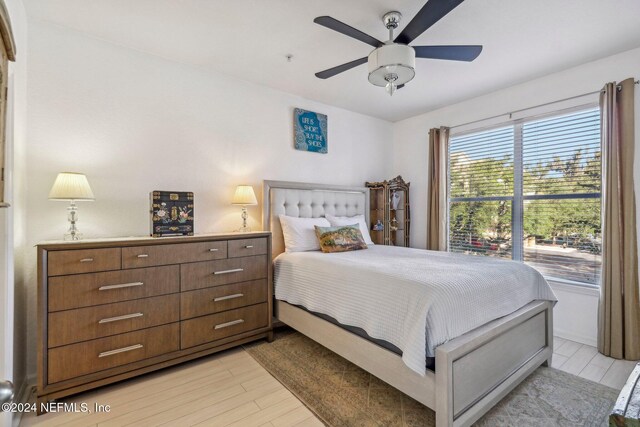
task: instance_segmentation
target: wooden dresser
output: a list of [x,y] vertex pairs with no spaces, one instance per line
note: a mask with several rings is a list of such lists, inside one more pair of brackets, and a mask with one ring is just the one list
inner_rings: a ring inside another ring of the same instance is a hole
[[38,402],[45,402],[196,358],[261,338],[272,339],[272,288],[271,235],[267,232],[256,232],[168,238],[136,238],[38,244]]

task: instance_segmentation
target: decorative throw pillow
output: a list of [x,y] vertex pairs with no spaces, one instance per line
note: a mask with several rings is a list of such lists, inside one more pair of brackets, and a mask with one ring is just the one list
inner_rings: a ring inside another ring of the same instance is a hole
[[315,230],[322,252],[326,253],[352,251],[363,249],[367,249],[367,245],[364,241],[362,234],[357,223],[352,225],[329,227],[323,227],[315,226]]
[[286,252],[295,252],[321,250],[315,233],[314,226],[330,226],[329,221],[325,218],[320,217],[316,218],[306,218],[294,217],[283,215],[279,215],[279,217],[282,229]]
[[345,216],[340,217],[327,214],[325,216],[328,221],[329,221],[331,226],[341,226],[355,224],[357,223],[364,239],[365,243],[368,245],[373,245],[374,243],[371,238],[369,232],[369,228],[366,220],[364,215],[362,214],[349,217]]

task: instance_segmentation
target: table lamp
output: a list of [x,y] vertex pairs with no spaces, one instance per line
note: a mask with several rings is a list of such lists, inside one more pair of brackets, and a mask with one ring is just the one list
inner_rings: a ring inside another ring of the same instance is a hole
[[241,228],[236,231],[243,232],[250,232],[251,230],[247,225],[247,221],[248,215],[246,205],[257,205],[257,200],[252,186],[248,185],[239,185],[236,189],[232,202],[233,205],[242,205],[242,214],[243,224]]
[[58,174],[49,194],[49,200],[70,201],[70,206],[67,208],[68,212],[68,220],[70,224],[68,231],[64,235],[64,240],[81,240],[82,234],[78,232],[76,225],[78,219],[76,201],[94,201],[94,196],[87,179],[85,175],[80,173],[67,172],[63,172]]

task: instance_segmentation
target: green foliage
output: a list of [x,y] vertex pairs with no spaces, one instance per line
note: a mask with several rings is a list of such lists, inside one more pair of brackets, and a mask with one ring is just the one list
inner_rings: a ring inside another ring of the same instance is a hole
[[[553,200],[525,200],[523,217],[524,239],[533,237],[539,242],[554,242],[558,240],[577,246],[600,233],[600,198]],[[588,155],[578,148],[572,154],[556,157],[549,161],[523,165],[523,195],[576,194],[601,192],[601,160],[600,152]],[[511,199],[498,201],[465,201],[451,202],[449,217],[451,247],[473,252],[483,251],[487,240],[500,244],[511,239]],[[462,153],[452,153],[450,160],[450,198],[467,198],[501,196],[513,196],[514,163],[511,155],[500,158],[489,157],[478,159],[471,159]]]
[[[549,240],[559,236],[573,236],[575,240],[586,239],[600,233],[600,199],[566,199],[562,200],[535,200],[525,201],[524,214],[524,237],[534,236],[538,239]],[[523,172],[524,195],[571,194],[599,193],[601,189],[601,156],[599,151],[586,159],[581,149],[576,149],[569,159],[563,159],[556,157],[550,162],[545,164],[541,162],[530,168],[525,168]]]
[[[478,244],[479,240],[490,236],[498,241],[505,241],[511,236],[511,200],[500,201],[487,201],[455,202],[450,205],[450,238],[452,247],[461,246],[477,251],[484,251],[483,246]],[[513,192],[513,183],[514,171],[512,156],[505,156],[501,158],[485,158],[473,161],[463,154],[451,155],[451,168],[450,179],[451,197],[470,197],[511,196]]]

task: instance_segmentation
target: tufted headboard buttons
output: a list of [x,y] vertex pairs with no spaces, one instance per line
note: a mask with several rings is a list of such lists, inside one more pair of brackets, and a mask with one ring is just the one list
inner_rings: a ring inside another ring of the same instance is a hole
[[351,187],[330,185],[276,181],[263,181],[263,229],[272,232],[272,254],[274,258],[284,251],[284,241],[279,219],[279,215],[283,214],[289,216],[308,218],[323,217],[327,214],[337,216],[351,216],[363,214],[369,222],[369,190],[364,187]]

